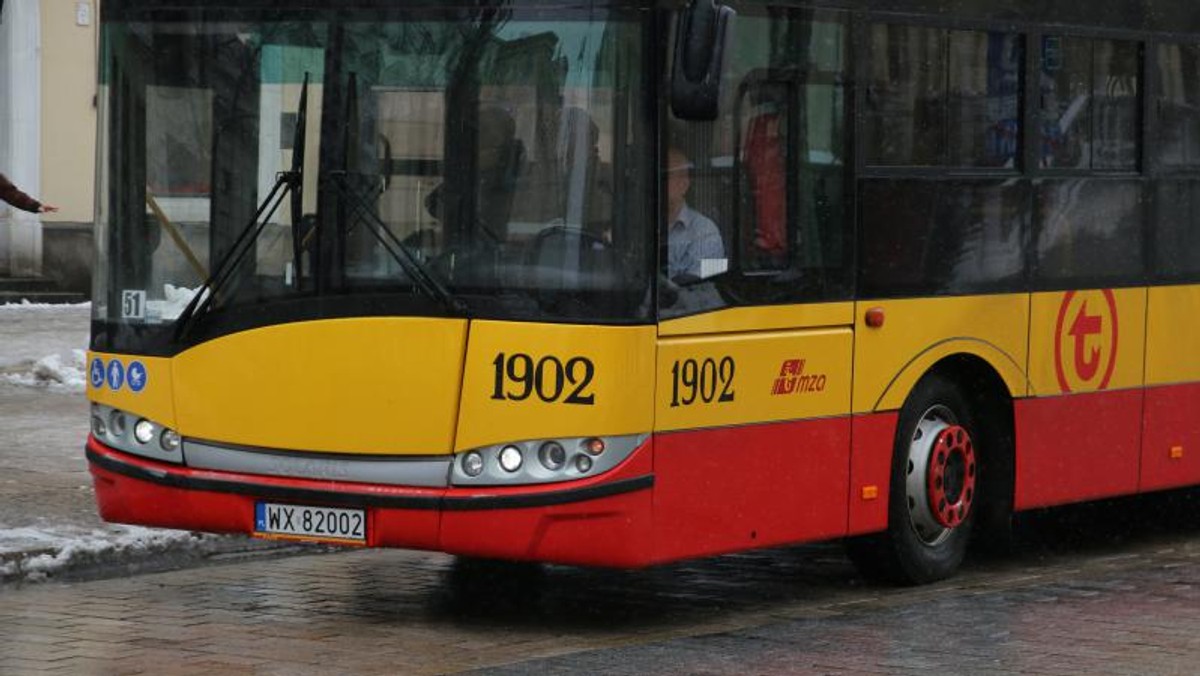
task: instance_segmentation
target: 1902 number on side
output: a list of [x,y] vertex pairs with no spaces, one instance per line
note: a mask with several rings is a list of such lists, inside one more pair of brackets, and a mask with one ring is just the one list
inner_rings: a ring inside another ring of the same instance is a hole
[[690,359],[675,361],[672,367],[672,386],[671,407],[690,406],[696,403],[708,404],[733,402],[735,398],[734,381],[736,364],[732,357],[726,356],[720,359],[708,358],[702,360]]

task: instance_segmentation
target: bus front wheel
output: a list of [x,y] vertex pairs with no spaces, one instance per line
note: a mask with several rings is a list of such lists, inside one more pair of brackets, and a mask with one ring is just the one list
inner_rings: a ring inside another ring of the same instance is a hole
[[976,512],[980,464],[976,449],[979,426],[967,398],[953,381],[936,372],[923,377],[909,396],[899,414],[890,481],[888,530],[881,535],[851,543],[851,556],[867,574],[906,584],[922,584],[946,578],[954,574],[964,558]]

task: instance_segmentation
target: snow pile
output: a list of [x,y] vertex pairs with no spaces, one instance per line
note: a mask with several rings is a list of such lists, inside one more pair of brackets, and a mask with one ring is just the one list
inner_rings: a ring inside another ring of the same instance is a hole
[[46,387],[50,389],[73,392],[84,392],[87,385],[86,352],[75,348],[65,360],[61,354],[52,354],[41,358],[27,368],[11,367],[3,375],[3,379],[13,384],[31,387]]
[[0,582],[20,579],[31,582],[43,580],[65,570],[112,565],[139,561],[156,556],[177,556],[182,552],[206,551],[218,537],[177,530],[156,529],[121,525],[112,525],[102,529],[86,530],[78,528],[62,527],[52,530],[25,528],[0,529]]
[[83,348],[87,345],[91,310],[91,304],[40,304],[26,302],[0,305],[0,385],[8,384],[83,393],[86,386],[85,352]]
[[23,310],[67,312],[75,311],[80,309],[89,310],[91,306],[91,302],[73,303],[39,303],[31,302],[26,299],[22,299],[18,302],[6,303],[0,304],[0,311],[13,310]]

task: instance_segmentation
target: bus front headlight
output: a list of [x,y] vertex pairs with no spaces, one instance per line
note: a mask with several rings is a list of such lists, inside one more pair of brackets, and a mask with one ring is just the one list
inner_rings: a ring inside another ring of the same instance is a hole
[[499,464],[506,472],[513,473],[519,470],[523,462],[523,456],[520,449],[514,445],[508,445],[503,448],[499,455]]
[[154,438],[154,425],[149,420],[143,419],[139,419],[134,427],[134,436],[137,441],[142,444],[147,444]]

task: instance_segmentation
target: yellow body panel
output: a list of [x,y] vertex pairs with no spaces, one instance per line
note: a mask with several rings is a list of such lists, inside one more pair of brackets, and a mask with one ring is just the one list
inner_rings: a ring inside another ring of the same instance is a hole
[[[97,387],[89,376],[87,395],[90,401],[114,407],[169,427],[175,427],[176,423],[173,396],[171,359],[163,358],[89,352],[87,362],[90,371],[94,360],[99,359],[103,363],[106,375],[105,382]],[[140,391],[135,391],[128,385],[127,376],[130,365],[139,362],[145,369],[145,381]],[[116,391],[110,387],[107,377],[107,371],[114,360],[118,362],[124,375],[122,384]]]
[[1146,370],[1145,379],[1147,386],[1200,381],[1200,347],[1196,342],[1200,332],[1200,285],[1158,287],[1149,289],[1148,304]]
[[662,431],[800,419],[848,414],[850,401],[850,368],[854,334],[847,328],[762,332],[717,336],[665,338],[659,341],[658,366],[658,391],[655,404],[656,430]]
[[174,358],[178,431],[187,437],[267,448],[373,454],[445,454],[452,448],[467,321],[414,318],[354,318],[278,325],[220,337],[185,351]]
[[[938,360],[956,353],[973,354],[987,361],[1005,382],[1012,396],[1024,396],[1027,391],[1027,380],[1023,369],[1026,359],[1028,316],[1028,296],[1024,294],[873,301],[859,301],[856,308],[856,341],[854,371],[853,409],[857,413],[899,409],[918,379]],[[875,329],[866,325],[864,315],[870,308],[880,308],[884,315],[884,325]]]
[[1032,294],[1029,348],[1029,372],[1034,395],[1041,396],[1140,387],[1143,383],[1147,288],[1045,292]]
[[527,323],[474,320],[471,325],[456,446],[457,451],[510,441],[576,436],[636,434],[650,432],[653,423],[654,361],[655,326],[625,327]]
[[853,323],[854,303],[845,302],[803,305],[749,307],[732,308],[664,321],[659,326],[659,336],[670,336],[779,330],[820,327],[849,326]]

